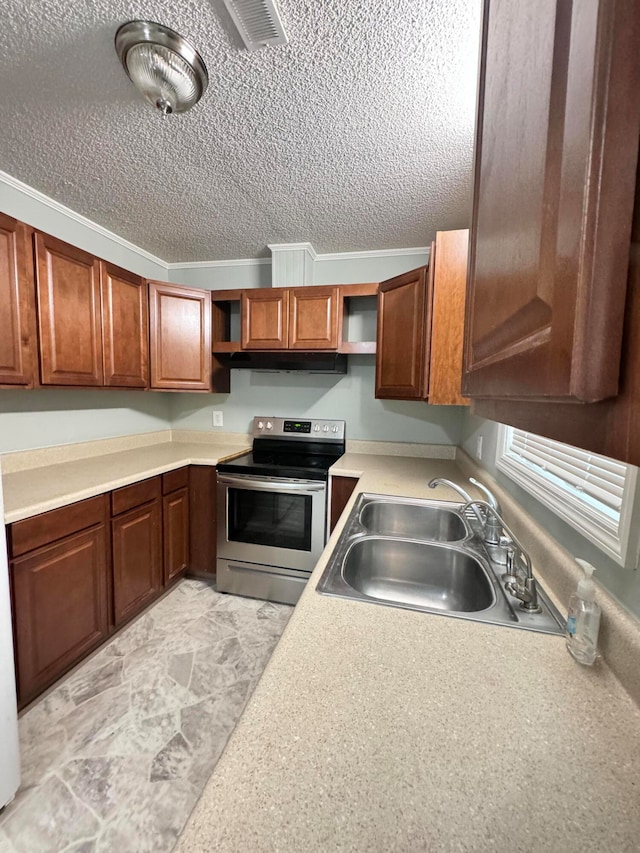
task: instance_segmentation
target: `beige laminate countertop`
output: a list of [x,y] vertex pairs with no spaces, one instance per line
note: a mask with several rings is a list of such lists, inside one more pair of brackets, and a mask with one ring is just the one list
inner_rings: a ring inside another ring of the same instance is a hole
[[[291,851],[536,851],[637,851],[640,847],[640,711],[606,667],[582,668],[567,655],[563,638],[318,595],[315,588],[345,521],[338,525],[179,842],[178,853],[206,851]],[[357,491],[452,499],[448,489],[426,490],[431,476],[461,476],[454,461],[348,454],[331,470],[334,475],[361,476]]]
[[118,488],[190,464],[216,465],[221,461],[241,454],[250,449],[250,443],[195,443],[171,441],[100,455],[4,474],[2,478],[5,510],[5,524],[10,523]]

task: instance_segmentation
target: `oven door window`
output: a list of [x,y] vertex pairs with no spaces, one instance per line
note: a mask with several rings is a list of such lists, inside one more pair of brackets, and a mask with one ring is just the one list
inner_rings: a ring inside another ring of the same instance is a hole
[[228,513],[227,536],[230,541],[290,549],[311,552],[311,533],[312,495],[294,494],[236,488],[228,488]]

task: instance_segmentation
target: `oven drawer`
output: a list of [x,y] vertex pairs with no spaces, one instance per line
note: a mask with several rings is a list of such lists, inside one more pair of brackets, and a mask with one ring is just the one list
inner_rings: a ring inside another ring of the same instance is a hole
[[293,605],[297,603],[311,573],[292,570],[273,568],[239,561],[217,558],[216,587],[217,591]]

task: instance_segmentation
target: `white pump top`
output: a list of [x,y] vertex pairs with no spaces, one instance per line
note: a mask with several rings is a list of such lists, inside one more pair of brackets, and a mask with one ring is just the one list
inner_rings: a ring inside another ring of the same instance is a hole
[[596,592],[595,584],[592,578],[595,567],[588,562],[580,558],[576,558],[576,562],[582,567],[585,573],[585,577],[580,580],[577,587],[576,593],[580,599],[591,602],[595,600]]

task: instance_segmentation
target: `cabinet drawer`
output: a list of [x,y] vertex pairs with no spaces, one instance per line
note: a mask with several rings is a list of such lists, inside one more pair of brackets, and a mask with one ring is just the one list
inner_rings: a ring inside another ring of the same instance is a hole
[[105,520],[107,509],[107,494],[99,496],[63,507],[11,524],[9,539],[11,556],[16,557],[56,541],[76,532],[90,527]]
[[174,491],[180,488],[186,488],[189,482],[188,467],[187,466],[168,472],[162,475],[162,491],[163,495]]
[[160,476],[147,479],[141,481],[114,491],[111,494],[111,503],[112,515],[116,515],[155,499],[160,496]]

